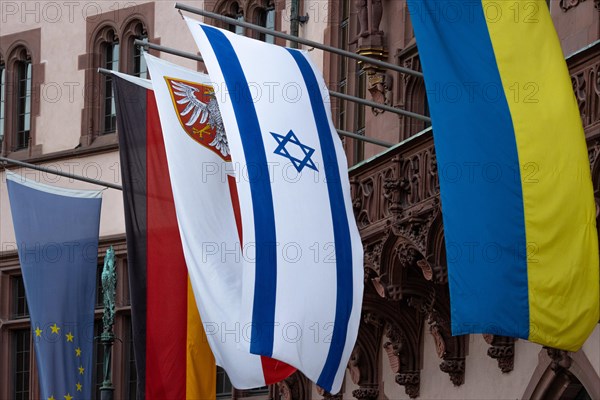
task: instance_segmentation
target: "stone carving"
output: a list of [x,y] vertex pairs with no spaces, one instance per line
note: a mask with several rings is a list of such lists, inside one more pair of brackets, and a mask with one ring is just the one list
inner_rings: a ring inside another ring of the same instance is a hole
[[561,350],[553,348],[548,347],[544,347],[547,351],[547,353],[552,360],[551,367],[552,371],[558,371],[562,369],[568,370],[572,364],[572,360],[570,356],[568,351]]
[[360,387],[360,388],[353,391],[352,394],[354,398],[361,400],[377,400],[379,394],[379,390],[378,388],[368,387]]
[[343,400],[343,395],[341,392],[337,394],[334,395],[326,391],[322,388],[317,385],[317,392],[321,397],[322,395],[322,400]]
[[572,8],[576,7],[577,6],[581,3],[587,1],[585,0],[560,0],[559,4],[561,9],[565,12]]
[[411,398],[415,398],[419,396],[420,392],[420,372],[416,371],[412,371],[410,372],[405,372],[396,374],[395,379],[396,383],[405,387],[405,393]]
[[593,58],[580,63],[571,69],[571,79],[574,92],[578,105],[584,127],[588,132],[589,128],[600,122],[600,62],[595,61]]
[[279,399],[284,400],[302,400],[310,397],[311,389],[311,383],[303,374],[298,371],[282,381],[276,384],[279,392]]
[[440,370],[448,374],[452,382],[455,386],[459,386],[464,383],[465,375],[465,358],[459,359],[444,359],[440,365]]
[[[382,104],[390,105],[390,98],[393,82],[392,75],[382,72],[375,72],[375,73],[368,75],[368,84],[367,89],[371,95],[372,99],[376,102]],[[376,116],[386,111],[377,108],[371,107],[372,113]]]
[[359,32],[358,37],[362,38],[366,38],[372,35],[382,36],[383,32],[379,30],[379,25],[380,25],[383,13],[383,8],[381,0],[356,0],[355,5],[358,17],[359,27]]
[[485,334],[484,337],[487,343],[491,345],[487,352],[488,356],[497,360],[498,366],[503,373],[508,373],[514,369],[514,346],[515,338],[502,336]]

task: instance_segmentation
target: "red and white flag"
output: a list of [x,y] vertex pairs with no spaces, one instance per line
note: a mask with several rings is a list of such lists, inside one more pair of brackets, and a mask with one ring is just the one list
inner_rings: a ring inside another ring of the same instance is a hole
[[234,170],[231,161],[228,144],[214,92],[207,75],[183,68],[146,54],[146,59],[151,75],[159,112],[182,245],[191,282],[208,340],[218,365],[225,369],[234,386],[239,389],[254,388],[277,382],[289,376],[296,369],[276,360],[251,354],[240,344],[248,338],[251,327],[240,325],[240,315],[242,296],[242,232]]

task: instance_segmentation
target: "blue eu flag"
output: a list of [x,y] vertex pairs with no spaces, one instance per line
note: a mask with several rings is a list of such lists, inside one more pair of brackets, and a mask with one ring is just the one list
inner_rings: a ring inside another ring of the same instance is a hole
[[96,276],[101,195],[100,191],[79,191],[43,185],[9,172],[6,177],[13,221],[29,309],[39,375],[42,400],[67,400],[90,399],[92,391],[92,358]]

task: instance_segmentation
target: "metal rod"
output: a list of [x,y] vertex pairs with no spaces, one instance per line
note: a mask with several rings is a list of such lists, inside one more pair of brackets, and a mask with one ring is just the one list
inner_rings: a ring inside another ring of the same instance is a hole
[[112,72],[114,71],[103,68],[99,67],[101,68],[98,68],[98,72],[105,75],[109,75],[113,73]]
[[0,162],[8,163],[23,167],[28,168],[35,170],[69,178],[76,180],[85,182],[118,190],[123,190],[122,186],[107,182],[89,178],[82,176],[60,171],[58,171],[48,168],[24,162],[3,157],[0,157]]
[[180,3],[176,3],[175,8],[195,14],[225,22],[229,24],[240,26],[287,40],[303,44],[312,47],[347,57],[352,58],[365,63],[383,68],[418,77],[423,77],[422,73],[417,71],[402,67],[386,62],[364,56],[345,50],[326,45],[313,41],[301,38],[246,22],[241,21],[194,7],[188,6]]
[[388,142],[368,137],[354,133],[343,130],[337,129],[337,131],[339,135],[348,137],[366,142],[384,147],[391,148],[389,147],[395,146],[394,145]]
[[426,122],[431,123],[431,118],[418,114],[408,111],[400,109],[383,104],[378,103],[365,99],[359,98],[338,92],[333,91],[329,91],[331,96],[346,100],[352,101],[357,103],[391,112],[397,114],[405,116]]
[[143,40],[135,39],[134,41],[134,45],[145,47],[159,51],[179,56],[181,57],[203,62],[203,58],[199,55],[187,52],[182,51],[175,49],[159,45],[144,41]]
[[[425,116],[411,112],[386,105],[377,103],[373,101],[368,100],[330,90],[329,92],[331,96],[350,101],[391,112],[392,113],[409,117],[430,123],[431,119]],[[201,56],[181,51],[171,48],[154,44],[137,39],[134,42],[135,45],[147,47],[159,51],[202,62],[204,60]],[[108,73],[107,70],[99,69],[99,72],[104,73]]]

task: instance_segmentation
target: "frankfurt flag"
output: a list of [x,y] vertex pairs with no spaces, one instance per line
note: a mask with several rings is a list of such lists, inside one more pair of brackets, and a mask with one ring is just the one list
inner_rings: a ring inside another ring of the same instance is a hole
[[179,67],[146,54],[146,59],[151,75],[159,112],[182,244],[191,282],[208,339],[217,363],[225,369],[235,387],[241,389],[260,387],[280,381],[294,372],[294,368],[270,358],[253,355],[238,347],[248,329],[240,324],[242,273],[243,266],[240,239],[238,228],[240,220],[236,185],[230,160],[228,143],[212,88],[206,75]]

